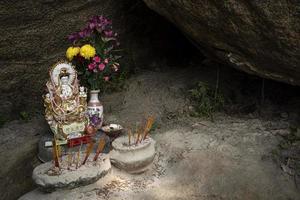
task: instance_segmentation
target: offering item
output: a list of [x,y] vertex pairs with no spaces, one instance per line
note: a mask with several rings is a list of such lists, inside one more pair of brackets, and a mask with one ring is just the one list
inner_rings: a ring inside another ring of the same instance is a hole
[[88,123],[88,119],[86,115],[87,105],[87,98],[86,91],[84,87],[80,87],[77,78],[77,72],[73,66],[69,63],[65,62],[59,62],[52,67],[49,72],[50,78],[46,85],[48,92],[44,97],[45,117],[51,129],[54,134],[58,144],[66,144],[69,139],[78,138],[83,136],[85,128]]
[[103,126],[101,129],[103,132],[111,138],[111,141],[115,139],[121,135],[123,130],[123,127],[121,125],[115,124],[108,124],[110,125]]

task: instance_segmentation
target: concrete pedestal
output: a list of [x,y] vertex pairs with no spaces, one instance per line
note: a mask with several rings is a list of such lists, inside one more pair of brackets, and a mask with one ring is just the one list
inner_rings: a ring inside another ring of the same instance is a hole
[[[110,159],[108,154],[101,154],[96,162],[92,160],[95,154],[91,154],[85,165],[78,165],[77,170],[74,163],[70,168],[67,164],[67,160],[68,160],[67,156],[62,157],[62,161],[60,164],[60,169],[55,169],[52,162],[45,163],[38,166],[34,169],[32,177],[35,183],[45,192],[51,192],[57,189],[70,189],[81,186],[90,184],[95,182],[106,175],[110,171],[111,167]],[[85,154],[81,154],[81,159],[80,163],[81,163]]]
[[113,149],[111,152],[111,160],[112,164],[118,168],[125,170],[126,172],[135,174],[136,173],[141,173],[147,170],[149,166],[152,162],[154,158],[155,154],[155,142],[153,139],[149,138],[136,145],[135,144],[128,146],[128,138],[126,137],[120,137],[115,140],[112,144]]

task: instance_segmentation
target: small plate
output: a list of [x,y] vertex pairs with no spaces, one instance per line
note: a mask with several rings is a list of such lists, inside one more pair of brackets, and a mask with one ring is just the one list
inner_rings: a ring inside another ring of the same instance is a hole
[[114,131],[119,131],[123,130],[123,127],[121,125],[115,124],[110,124],[106,126],[103,126],[101,129],[101,130],[107,133],[116,132]]
[[101,129],[104,133],[110,137],[111,141],[113,141],[113,140],[121,135],[123,131],[123,127],[121,125],[115,124],[109,124],[111,125],[103,126]]

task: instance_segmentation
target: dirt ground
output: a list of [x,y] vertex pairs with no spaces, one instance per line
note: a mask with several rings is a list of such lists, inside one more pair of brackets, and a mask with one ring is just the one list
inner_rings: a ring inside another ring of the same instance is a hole
[[279,117],[266,119],[251,113],[240,116],[229,115],[222,112],[216,113],[213,122],[204,118],[194,118],[189,116],[190,104],[185,95],[187,88],[198,80],[200,75],[209,82],[205,77],[209,77],[205,69],[197,69],[193,71],[185,70],[172,70],[164,72],[145,72],[131,79],[125,91],[108,95],[102,98],[104,104],[106,121],[120,123],[126,127],[133,126],[145,116],[154,115],[156,119],[156,129],[151,133],[156,142],[156,157],[151,167],[147,172],[137,175],[130,175],[115,168],[104,178],[93,184],[71,190],[62,190],[47,194],[42,193],[37,189],[24,195],[21,199],[56,199],[60,200],[65,199],[119,199],[129,200],[136,199],[159,199],[163,200],[170,199],[201,199],[205,200],[216,199],[238,199],[242,200],[249,199],[300,199],[300,190],[296,186],[294,180],[280,169],[272,159],[272,150],[276,148],[280,140],[277,133],[287,133],[289,129],[289,120],[285,113],[279,113]]

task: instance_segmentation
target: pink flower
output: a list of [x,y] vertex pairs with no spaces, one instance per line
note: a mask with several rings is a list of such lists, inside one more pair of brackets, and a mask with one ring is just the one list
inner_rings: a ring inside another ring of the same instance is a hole
[[108,64],[109,60],[106,58],[104,61],[105,64]]
[[99,70],[102,71],[104,70],[105,66],[106,65],[102,63],[98,65]]
[[96,65],[95,63],[91,63],[88,65],[88,69],[91,70],[95,69]]
[[100,63],[101,59],[99,56],[95,56],[93,59],[94,62],[96,63]]
[[104,81],[109,81],[109,77],[108,76],[104,76],[106,77],[103,77]]

